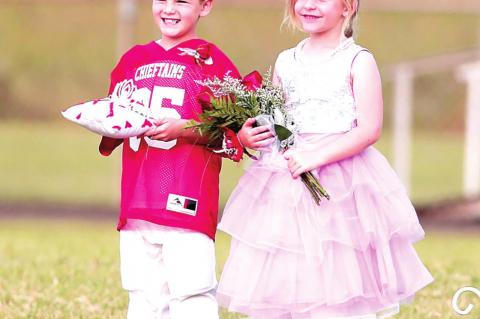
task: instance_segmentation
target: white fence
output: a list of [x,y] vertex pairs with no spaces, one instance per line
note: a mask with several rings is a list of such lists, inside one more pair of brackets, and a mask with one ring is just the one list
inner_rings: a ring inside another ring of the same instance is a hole
[[465,197],[469,197],[480,194],[480,47],[478,49],[406,62],[389,67],[385,71],[386,78],[393,81],[394,96],[393,129],[393,135],[394,168],[409,190],[410,188],[411,162],[411,130],[414,88],[414,81],[416,77],[429,74],[433,74],[451,70],[455,72],[458,80],[466,83],[468,100],[467,99],[465,126],[465,142],[463,180],[463,193]]

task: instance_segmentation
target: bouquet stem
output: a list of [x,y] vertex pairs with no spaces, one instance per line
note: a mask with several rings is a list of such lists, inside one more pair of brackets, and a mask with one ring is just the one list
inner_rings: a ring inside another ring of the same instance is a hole
[[311,194],[313,198],[317,205],[319,205],[321,201],[322,198],[326,198],[328,201],[330,198],[330,196],[312,173],[313,172],[307,172],[300,175],[303,182]]

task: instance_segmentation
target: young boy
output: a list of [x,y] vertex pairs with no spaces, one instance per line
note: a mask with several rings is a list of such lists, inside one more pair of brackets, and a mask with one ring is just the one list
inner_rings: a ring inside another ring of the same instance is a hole
[[122,287],[129,292],[128,318],[218,319],[218,308],[214,294],[216,287],[214,241],[217,222],[219,183],[221,158],[206,148],[208,137],[202,137],[194,130],[184,128],[190,119],[196,119],[201,110],[197,97],[202,88],[197,81],[216,76],[222,79],[226,72],[231,72],[232,76],[239,76],[234,64],[214,45],[197,38],[196,29],[199,18],[209,15],[213,0],[152,0],[153,17],[162,34],[161,39],[144,45],[137,45],[125,53],[111,75],[110,93],[128,97],[138,105],[143,105],[147,113],[158,119],[144,137],[132,138],[124,141],[103,137],[100,146],[100,152],[107,156],[123,142],[121,197],[121,211],[119,219]]

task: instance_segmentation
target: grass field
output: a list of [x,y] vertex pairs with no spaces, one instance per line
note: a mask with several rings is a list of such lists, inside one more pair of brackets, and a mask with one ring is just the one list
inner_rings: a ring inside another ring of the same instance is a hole
[[[79,101],[104,96],[108,85],[108,75],[115,62],[116,13],[113,1],[69,1],[18,3],[11,1],[0,5],[0,142],[0,202],[42,202],[72,205],[94,204],[118,207],[119,193],[120,157],[118,151],[108,158],[102,158],[97,151],[98,137],[72,124],[60,121],[60,110]],[[77,221],[8,220],[0,218],[0,318],[123,318],[128,299],[120,287],[118,265],[118,235],[114,229],[114,221],[94,224]],[[465,101],[463,85],[456,83],[451,73],[418,78],[414,109],[415,123],[412,171],[412,198],[417,204],[458,196],[461,192],[463,141],[461,133]],[[358,41],[373,51],[380,67],[399,61],[469,48],[478,44],[480,17],[474,14],[365,12],[360,14]],[[278,29],[282,18],[282,7],[222,5],[220,0],[213,13],[200,27],[199,34],[220,45],[245,74],[253,69],[264,70],[273,63],[278,52],[295,44],[303,35]],[[416,246],[423,260],[436,278],[436,282],[420,293],[415,303],[404,308],[398,319],[456,319],[450,308],[450,300],[455,290],[466,285],[480,287],[480,239],[479,235],[431,233]],[[150,17],[149,4],[142,3],[136,27],[137,42],[142,43],[159,37]],[[225,202],[242,172],[242,168],[224,160],[221,183],[221,206]],[[391,85],[385,80],[386,124],[387,130],[377,146],[390,159],[391,137],[388,132],[391,103]],[[228,237],[220,233],[217,241],[218,273],[228,254]],[[480,301],[470,296],[461,302],[466,305],[469,301],[477,305],[471,318],[480,318]],[[4,120],[7,118],[48,118],[54,121]],[[241,317],[224,311],[221,319],[236,319]]]
[[[0,121],[0,148],[5,155],[0,156],[0,175],[4,183],[0,183],[0,200],[7,201],[51,202],[108,205],[117,207],[118,203],[120,166],[120,152],[116,151],[111,157],[105,158],[97,153],[98,137],[82,128],[66,122],[26,122]],[[462,136],[445,133],[430,133],[418,131],[414,133],[412,175],[412,198],[418,203],[430,202],[438,199],[455,197],[461,194],[463,146]],[[221,182],[221,206],[225,202],[243,171],[242,167],[229,161],[224,161]],[[387,131],[377,145],[380,150],[390,157],[391,139]]]
[[[118,235],[114,229],[113,223],[90,224],[85,222],[35,221],[11,221],[1,220],[0,225],[0,318],[8,319],[29,318],[123,318],[127,303],[127,297],[120,287],[118,264]],[[478,267],[480,260],[480,237],[476,235],[443,234],[433,233],[416,245],[419,254],[436,279],[434,283],[419,293],[414,303],[405,307],[398,319],[442,319],[455,318],[450,307],[450,301],[455,291],[464,286],[480,286],[480,271]],[[220,233],[217,240],[218,273],[220,273],[228,253],[228,237]],[[464,306],[469,302],[478,304],[470,319],[480,316],[479,301],[465,295]],[[221,319],[232,319],[241,317],[223,311]]]

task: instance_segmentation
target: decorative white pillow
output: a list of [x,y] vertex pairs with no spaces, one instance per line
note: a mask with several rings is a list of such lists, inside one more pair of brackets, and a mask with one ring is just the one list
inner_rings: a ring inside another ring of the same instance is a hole
[[110,98],[101,99],[90,101],[70,107],[62,113],[65,118],[86,128],[100,135],[115,138],[127,138],[142,135],[152,126],[154,120],[132,110],[127,106],[120,105],[116,103]]
[[149,130],[154,124],[155,119],[166,117],[181,118],[176,110],[168,108],[157,108],[155,114],[152,114],[151,109],[148,107],[151,93],[148,89],[137,89],[132,80],[125,80],[117,84],[113,92],[109,97],[86,102],[75,105],[62,112],[62,114],[65,118],[86,128],[91,131],[104,136],[115,138],[126,138],[140,136]]

